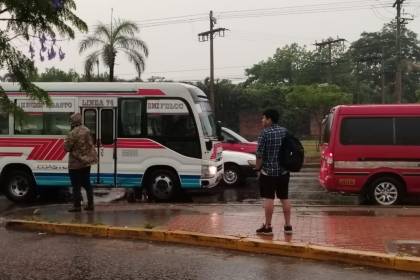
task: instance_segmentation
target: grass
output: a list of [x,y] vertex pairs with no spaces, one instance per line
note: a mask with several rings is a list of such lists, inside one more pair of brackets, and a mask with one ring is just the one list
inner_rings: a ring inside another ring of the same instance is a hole
[[320,154],[318,146],[318,141],[316,140],[301,140],[302,144],[304,147],[305,153],[305,157],[308,158],[315,159],[319,159],[320,155]]

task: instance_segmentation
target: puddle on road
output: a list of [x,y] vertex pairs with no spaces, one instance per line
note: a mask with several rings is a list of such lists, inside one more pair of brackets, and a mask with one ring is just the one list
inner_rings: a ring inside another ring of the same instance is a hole
[[388,242],[387,246],[387,250],[389,253],[405,255],[417,257],[420,257],[420,241],[412,240],[397,240],[389,242]]

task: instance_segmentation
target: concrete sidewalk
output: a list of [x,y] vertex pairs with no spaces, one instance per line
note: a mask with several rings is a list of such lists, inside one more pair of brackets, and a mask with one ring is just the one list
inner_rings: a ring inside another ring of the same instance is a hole
[[[263,223],[263,210],[261,205],[225,204],[195,205],[183,204],[128,204],[120,202],[115,203],[97,205],[95,212],[67,213],[68,205],[55,205],[22,209],[7,214],[6,219],[44,222],[60,224],[88,225],[103,227],[109,226],[130,229],[146,229],[161,233],[170,232],[183,232],[221,237],[242,239],[246,238],[269,244],[278,242],[285,244],[304,246],[320,246],[333,250],[356,250],[360,255],[383,256],[387,258],[407,258],[417,266],[420,272],[420,208],[411,208],[395,207],[389,208],[367,207],[300,207],[294,209],[292,220],[294,232],[290,237],[282,232],[283,224],[283,218],[281,207],[277,207],[273,222],[274,232],[274,237],[262,237],[255,235],[255,230]],[[42,230],[42,226],[35,229]]]

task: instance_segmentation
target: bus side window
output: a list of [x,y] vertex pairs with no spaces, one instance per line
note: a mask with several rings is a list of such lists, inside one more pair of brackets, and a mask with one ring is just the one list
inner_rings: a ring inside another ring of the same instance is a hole
[[15,115],[14,130],[14,134],[29,135],[64,135],[68,133],[70,129],[70,125],[68,120],[71,113],[63,112],[26,112],[23,116]]
[[9,117],[7,113],[2,113],[4,112],[0,113],[0,135],[2,135],[9,134]]
[[142,99],[123,99],[120,104],[120,108],[119,113],[120,111],[119,126],[119,137],[132,138],[136,138],[141,137],[142,131],[142,117],[141,119],[142,111]]
[[97,113],[96,109],[88,109],[84,111],[84,125],[89,129],[91,133],[92,139],[95,145],[97,142],[97,133],[96,128],[97,130]]

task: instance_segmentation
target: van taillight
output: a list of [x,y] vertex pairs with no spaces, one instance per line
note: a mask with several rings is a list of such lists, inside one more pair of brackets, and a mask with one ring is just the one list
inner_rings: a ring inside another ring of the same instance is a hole
[[334,162],[333,158],[333,154],[331,153],[329,153],[326,157],[326,162],[327,164],[332,166]]

